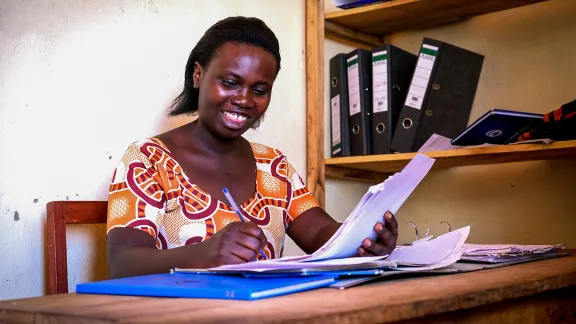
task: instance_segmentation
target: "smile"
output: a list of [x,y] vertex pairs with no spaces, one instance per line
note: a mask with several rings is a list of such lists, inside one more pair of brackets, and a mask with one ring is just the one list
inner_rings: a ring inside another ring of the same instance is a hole
[[233,112],[224,111],[223,113],[225,116],[225,117],[233,120],[239,122],[244,122],[247,118],[246,116]]
[[220,112],[221,118],[222,120],[226,127],[227,127],[234,130],[238,130],[243,129],[249,117],[243,114],[234,112],[226,111],[222,111]]

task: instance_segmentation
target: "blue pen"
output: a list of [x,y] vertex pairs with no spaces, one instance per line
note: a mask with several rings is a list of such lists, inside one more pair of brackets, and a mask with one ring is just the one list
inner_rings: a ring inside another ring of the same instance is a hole
[[[229,203],[232,207],[242,222],[245,222],[244,218],[241,213],[238,206],[236,204],[229,192],[227,188],[223,188],[223,192],[227,199]],[[261,249],[260,254],[264,259],[268,259],[267,258],[264,252]]]

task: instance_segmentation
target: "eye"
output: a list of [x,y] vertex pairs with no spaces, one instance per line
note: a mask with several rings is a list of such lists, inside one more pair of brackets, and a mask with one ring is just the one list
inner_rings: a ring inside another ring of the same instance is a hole
[[268,90],[266,89],[255,88],[253,91],[257,96],[264,96],[268,94]]
[[222,84],[227,87],[230,88],[235,88],[237,86],[236,82],[233,81],[228,79],[221,79]]

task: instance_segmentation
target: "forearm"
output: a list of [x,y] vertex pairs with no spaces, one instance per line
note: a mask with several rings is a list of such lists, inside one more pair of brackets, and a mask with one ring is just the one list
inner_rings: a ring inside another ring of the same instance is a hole
[[156,244],[154,238],[147,233],[139,230],[127,228],[120,228],[110,232],[107,238],[108,249],[107,247],[108,261],[110,274],[112,278],[162,273],[166,273],[175,268],[203,268],[208,267],[207,263],[205,242],[164,250],[156,248]]
[[194,255],[189,247],[179,247],[170,249],[162,250],[156,248],[144,247],[126,247],[117,252],[110,261],[110,274],[112,278],[135,276],[160,273],[166,273],[175,268],[201,268],[204,266],[199,257]]
[[320,248],[333,236],[342,224],[338,222],[333,222],[324,227],[318,231],[318,233],[315,237],[313,245],[313,252],[317,251]]

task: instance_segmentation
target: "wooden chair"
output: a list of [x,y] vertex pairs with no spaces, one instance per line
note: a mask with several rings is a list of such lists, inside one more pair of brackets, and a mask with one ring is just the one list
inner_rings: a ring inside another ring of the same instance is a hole
[[66,224],[93,224],[106,223],[107,219],[107,201],[53,201],[48,203],[46,207],[47,211],[47,274],[48,278],[47,293],[48,295],[68,293],[67,253],[66,238]]

